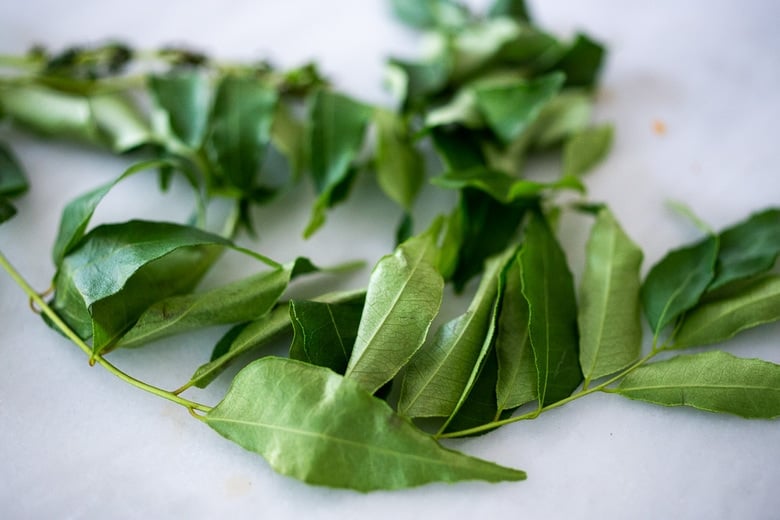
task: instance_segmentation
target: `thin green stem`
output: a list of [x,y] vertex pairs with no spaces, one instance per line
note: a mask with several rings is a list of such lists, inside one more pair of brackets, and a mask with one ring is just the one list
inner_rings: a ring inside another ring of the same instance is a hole
[[29,297],[60,331],[74,343],[86,354],[105,369],[120,379],[140,389],[183,406],[190,410],[197,410],[206,413],[210,411],[211,407],[181,397],[170,392],[139,380],[123,372],[100,355],[94,355],[91,348],[61,319],[45,301],[29,284],[7,259],[0,250],[0,265]]
[[578,392],[566,398],[543,407],[521,415],[510,417],[506,419],[494,421],[475,427],[454,432],[440,434],[435,437],[440,438],[453,438],[466,436],[481,433],[507,424],[535,418],[542,413],[562,406],[587,395],[603,390],[609,386],[627,375],[662,351],[665,347],[657,348],[653,348],[648,354],[627,368],[611,378],[595,386],[586,389],[584,388]]

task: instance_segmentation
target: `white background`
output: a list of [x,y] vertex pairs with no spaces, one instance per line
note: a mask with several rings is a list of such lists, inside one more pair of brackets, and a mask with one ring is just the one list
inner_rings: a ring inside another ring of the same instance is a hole
[[[780,513],[780,424],[775,421],[752,421],[683,409],[665,409],[606,395],[593,395],[531,421],[512,425],[484,437],[450,443],[465,452],[528,471],[529,479],[522,483],[433,485],[405,491],[364,494],[308,486],[273,473],[262,459],[228,442],[176,406],[127,386],[99,368],[89,368],[83,353],[46,327],[28,310],[25,296],[6,275],[0,274],[0,515],[5,518],[205,518],[224,513],[232,518],[735,518],[777,518]],[[645,271],[669,249],[697,237],[694,226],[665,207],[665,200],[682,200],[716,229],[735,222],[756,210],[780,202],[778,123],[780,119],[780,5],[774,2],[680,1],[633,2],[556,0],[531,4],[541,25],[564,37],[581,28],[608,44],[610,52],[597,102],[596,119],[616,124],[616,140],[610,158],[586,179],[592,199],[608,201],[626,229],[646,252]],[[383,58],[390,54],[413,57],[419,38],[390,19],[386,2],[353,0],[262,2],[215,0],[201,2],[136,0],[132,2],[31,0],[0,3],[0,53],[20,52],[37,42],[54,48],[115,37],[145,48],[183,42],[225,59],[269,58],[286,67],[314,58],[342,89],[371,102],[388,103],[380,82]],[[0,227],[0,248],[37,288],[47,288],[53,272],[49,255],[61,209],[69,199],[116,176],[127,162],[64,143],[52,143],[3,131],[29,172],[33,189],[18,202],[19,217]],[[372,179],[361,180],[350,202],[331,213],[325,228],[308,243],[298,238],[308,216],[309,186],[260,213],[260,240],[250,245],[282,262],[304,253],[323,264],[358,257],[371,263],[393,246],[387,221],[396,222],[398,211],[380,196]],[[211,330],[144,349],[110,355],[122,369],[166,388],[177,387],[207,356],[222,330]],[[137,177],[113,194],[98,211],[97,220],[115,220],[140,215],[184,219],[190,208],[185,190],[158,196],[154,179]],[[744,334],[724,347],[742,357],[760,357],[780,363],[777,323]],[[580,272],[587,221],[566,219],[561,232],[575,276]],[[445,209],[452,198],[429,189],[421,206],[426,216]],[[187,395],[212,405],[224,391],[230,377],[223,377],[208,390]],[[348,278],[344,286],[365,285],[368,269]],[[227,257],[228,271],[247,267],[244,259]],[[308,283],[297,290],[316,291],[326,282]],[[652,130],[656,120],[667,126],[662,136]]]

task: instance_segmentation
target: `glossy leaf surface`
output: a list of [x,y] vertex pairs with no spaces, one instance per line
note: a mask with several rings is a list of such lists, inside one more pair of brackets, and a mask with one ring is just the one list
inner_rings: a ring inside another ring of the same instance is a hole
[[203,74],[196,71],[177,71],[164,75],[150,76],[149,82],[150,92],[154,101],[163,112],[168,126],[174,135],[185,144],[192,148],[197,148],[203,140],[207,126],[210,104],[210,89],[207,79]]
[[525,479],[524,473],[460,454],[441,447],[429,436],[395,414],[387,404],[369,394],[356,382],[324,368],[292,360],[268,357],[252,363],[238,374],[223,401],[206,415],[205,422],[222,435],[251,451],[261,454],[276,471],[309,483],[365,491],[411,487],[435,481],[453,481],[477,479],[492,481]]
[[748,418],[774,418],[780,416],[780,365],[757,359],[743,359],[721,351],[713,351],[699,354],[678,356],[665,361],[657,362],[640,367],[625,377],[613,391],[627,397],[667,406],[688,406],[712,412],[728,413]]

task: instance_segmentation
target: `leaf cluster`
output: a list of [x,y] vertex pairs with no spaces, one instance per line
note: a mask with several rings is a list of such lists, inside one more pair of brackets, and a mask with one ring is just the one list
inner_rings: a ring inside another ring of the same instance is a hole
[[[590,124],[591,96],[606,50],[585,34],[565,43],[535,26],[523,1],[497,0],[486,13],[474,13],[455,1],[392,1],[400,20],[431,35],[434,50],[418,62],[390,59],[387,82],[398,101],[397,109],[373,106],[333,90],[312,64],[282,72],[266,64],[225,66],[194,52],[167,48],[148,56],[118,44],[67,50],[52,57],[39,49],[29,55],[35,74],[0,78],[0,112],[12,122],[55,138],[79,139],[139,159],[129,170],[67,204],[51,255],[56,269],[46,320],[63,332],[72,332],[99,363],[113,349],[153,345],[156,339],[203,327],[223,326],[226,330],[209,357],[178,390],[154,392],[203,413],[201,420],[225,437],[263,456],[276,471],[310,483],[367,491],[408,487],[435,481],[524,479],[525,473],[449,450],[438,439],[480,434],[539,414],[599,390],[667,406],[685,406],[755,418],[780,417],[780,366],[715,351],[664,358],[672,350],[723,342],[746,329],[780,319],[780,277],[774,268],[780,249],[780,209],[769,209],[667,254],[642,277],[643,254],[604,204],[580,204],[593,217],[582,280],[576,285],[555,230],[561,191],[585,192],[581,177],[607,155],[612,137],[611,126]],[[324,226],[328,209],[346,199],[357,174],[374,173],[379,188],[401,208],[397,247],[375,264],[364,290],[328,292],[305,300],[288,298],[288,289],[299,276],[342,270],[319,267],[304,257],[279,262],[235,243],[240,230],[255,228],[250,208],[284,194],[306,178],[316,193],[305,237]],[[178,174],[194,188],[193,219],[185,224],[139,219],[90,227],[92,216],[105,195],[130,176],[155,169],[163,188]],[[258,260],[262,268],[246,277],[204,291],[198,283],[228,249]],[[425,181],[458,193],[458,203],[418,230],[413,219],[415,200]],[[8,198],[21,194],[28,184],[9,148],[0,146],[0,222],[14,214]],[[223,400],[212,408],[177,397],[190,387],[206,387],[231,364],[246,361]],[[460,292],[475,277],[479,283],[465,311],[435,327],[448,283]],[[228,197],[236,209],[219,233],[206,228],[205,208],[214,197]],[[555,153],[561,166],[554,178],[543,182],[527,175],[529,157]],[[165,66],[133,77],[126,72],[146,58]],[[267,355],[264,346],[289,340],[289,359]],[[649,352],[642,352],[643,312],[653,337]],[[437,171],[426,171],[425,151],[437,157]],[[273,155],[286,159],[281,175],[270,166]]]

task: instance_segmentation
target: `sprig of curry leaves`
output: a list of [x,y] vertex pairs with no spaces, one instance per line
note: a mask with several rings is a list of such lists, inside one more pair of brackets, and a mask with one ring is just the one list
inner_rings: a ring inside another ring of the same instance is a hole
[[[437,439],[481,434],[601,391],[668,406],[684,406],[754,418],[780,417],[780,365],[714,351],[666,358],[675,350],[723,342],[743,330],[780,319],[780,277],[774,268],[780,249],[780,208],[766,209],[719,233],[704,226],[704,238],[666,254],[641,280],[642,253],[606,206],[587,202],[576,205],[594,218],[579,291],[555,231],[562,190],[584,195],[582,176],[610,150],[612,127],[590,124],[591,97],[606,50],[586,34],[565,42],[536,27],[523,0],[497,0],[486,13],[475,13],[450,0],[392,0],[394,11],[403,22],[429,33],[433,49],[418,61],[390,59],[386,77],[397,106],[380,108],[335,91],[312,64],[282,72],[267,63],[226,65],[186,48],[141,52],[118,43],[67,49],[54,55],[36,47],[25,56],[2,59],[11,72],[0,78],[0,115],[10,123],[58,139],[76,139],[138,160],[129,170],[67,204],[52,252],[54,296],[46,302],[0,253],[0,264],[30,297],[48,324],[65,335],[97,363],[130,384],[181,405],[220,434],[263,456],[276,471],[310,483],[365,491],[408,487],[435,481],[524,479],[525,473],[448,450]],[[378,187],[401,208],[397,248],[377,262],[364,290],[326,293],[304,300],[287,298],[288,287],[300,276],[341,270],[318,267],[306,258],[277,260],[235,244],[239,233],[257,229],[250,208],[286,193],[307,178],[317,193],[305,237],[326,225],[327,210],[347,198],[355,176],[375,173]],[[212,325],[231,325],[206,362],[174,392],[157,388],[120,371],[105,358],[115,348],[137,348],[161,337]],[[184,223],[133,220],[90,227],[91,216],[105,195],[127,177],[155,169],[163,190],[178,173],[194,188],[193,219]],[[199,290],[199,282],[229,248],[258,260],[263,268],[247,277],[207,290]],[[0,223],[15,214],[10,199],[27,190],[27,178],[9,146],[0,145]],[[426,179],[441,189],[458,191],[457,204],[419,230],[413,219],[415,200]],[[223,400],[213,407],[180,396],[190,388],[207,386],[230,365],[252,354],[256,358],[240,370]],[[430,333],[449,282],[460,292],[474,276],[481,280],[466,311]],[[559,178],[542,183],[525,176],[529,156],[552,151],[561,155]],[[226,197],[235,207],[219,231],[206,229],[208,201]],[[289,359],[266,355],[265,346],[289,338]],[[649,351],[642,352],[642,312],[654,336]],[[434,171],[426,171],[425,153],[439,159]]]

